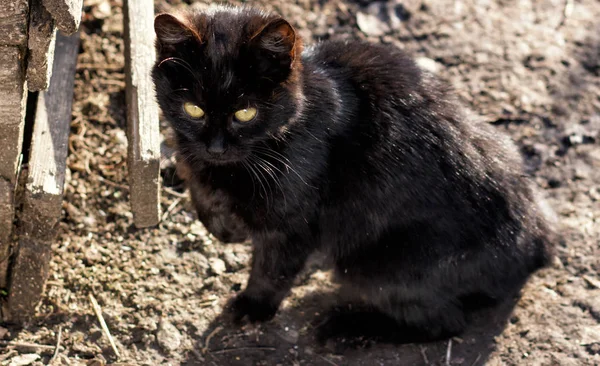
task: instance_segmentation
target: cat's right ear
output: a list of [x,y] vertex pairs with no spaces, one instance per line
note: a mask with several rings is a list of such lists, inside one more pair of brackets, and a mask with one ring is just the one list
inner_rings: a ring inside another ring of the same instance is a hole
[[201,43],[202,43],[202,39],[198,32],[188,25],[186,21],[175,15],[165,13],[157,15],[154,21],[154,26],[157,38],[157,46],[159,46],[159,50],[169,50],[182,43],[194,39]]

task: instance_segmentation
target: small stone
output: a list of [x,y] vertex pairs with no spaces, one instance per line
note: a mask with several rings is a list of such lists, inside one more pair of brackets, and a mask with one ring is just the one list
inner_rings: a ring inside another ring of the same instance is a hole
[[356,18],[358,27],[368,36],[381,36],[394,30],[399,29],[402,22],[411,18],[411,13],[405,8],[401,2],[397,1],[377,1],[369,4],[365,11],[358,11]]
[[598,326],[591,326],[583,327],[581,330],[581,337],[580,344],[583,345],[587,345],[596,343],[600,343],[600,325],[596,325]]
[[386,21],[385,2],[373,2],[367,7],[366,12],[359,11],[356,16],[357,24],[361,31],[370,36],[381,36],[391,31],[391,28]]
[[579,180],[589,179],[592,173],[592,168],[588,165],[583,162],[577,162],[575,165],[574,169],[574,173],[573,175],[574,179],[581,179]]
[[562,262],[558,256],[554,256],[552,262],[552,267],[556,269],[564,269],[564,266]]
[[85,365],[88,366],[104,366],[106,365],[106,361],[104,359],[100,358],[95,358],[91,360]]
[[85,250],[85,258],[84,260],[87,265],[92,265],[101,261],[102,259],[102,255],[95,246],[91,246]]
[[600,281],[593,278],[593,277],[586,275],[584,275],[583,278],[587,284],[591,287],[596,289],[600,289]]
[[4,328],[5,327],[0,327],[0,339],[3,339],[6,335],[8,333],[8,329]]
[[243,256],[241,257],[232,251],[230,250],[226,250],[223,256],[223,258],[227,266],[231,271],[235,272],[239,270],[244,267],[247,258],[246,257],[248,256]]
[[284,330],[280,332],[279,333],[280,337],[285,341],[293,344],[297,343],[299,336],[299,332],[295,330],[291,329],[285,328],[288,330]]
[[30,365],[41,357],[37,354],[23,354],[18,356],[14,357],[10,360],[9,366],[25,366]]
[[102,1],[101,3],[94,7],[92,11],[92,15],[97,19],[103,19],[108,18],[111,14],[111,7],[109,2],[107,1]]
[[439,64],[435,61],[429,58],[425,57],[419,57],[415,59],[415,61],[420,68],[424,70],[434,74],[438,72],[439,70]]
[[600,187],[593,187],[595,188],[591,188],[589,191],[590,198],[594,201],[600,201]]
[[177,328],[172,324],[165,320],[161,320],[160,325],[159,323],[158,331],[156,335],[157,341],[160,347],[164,350],[168,352],[172,352],[176,351],[179,347],[181,343],[181,334]]
[[217,275],[220,275],[226,271],[226,266],[224,261],[219,258],[210,258],[209,261],[210,267],[213,273]]

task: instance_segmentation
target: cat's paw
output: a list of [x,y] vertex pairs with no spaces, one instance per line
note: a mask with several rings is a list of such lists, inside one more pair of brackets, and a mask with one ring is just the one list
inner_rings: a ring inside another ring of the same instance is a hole
[[278,307],[271,298],[263,297],[254,297],[249,295],[245,292],[241,292],[230,303],[229,308],[233,317],[233,321],[239,325],[246,316],[250,322],[261,322],[270,320],[274,317]]
[[331,312],[326,315],[316,327],[316,341],[319,346],[337,354],[343,354],[345,351],[364,348],[369,348],[372,344],[372,340],[355,334],[348,334],[347,329],[346,319],[335,312]]

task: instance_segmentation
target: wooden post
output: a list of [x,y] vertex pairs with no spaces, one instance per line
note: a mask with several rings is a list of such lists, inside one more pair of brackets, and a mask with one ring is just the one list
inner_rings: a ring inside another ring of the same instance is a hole
[[149,0],[124,0],[124,7],[126,94],[127,107],[128,165],[130,188],[130,201],[136,227],[146,227],[155,225],[159,222],[160,214],[160,189],[159,174],[160,152],[158,112],[153,85],[150,73],[155,59],[153,21],[154,17],[153,2]]
[[52,69],[54,54],[56,34],[56,30],[55,23],[51,15],[42,5],[42,0],[32,0],[31,4],[29,30],[28,45],[29,51],[26,76],[28,84],[28,90],[33,91],[47,90],[49,83]]
[[50,13],[56,22],[56,26],[66,35],[70,35],[77,31],[81,20],[83,0],[42,0],[44,6]]
[[23,207],[19,222],[19,236],[17,248],[12,266],[8,301],[9,321],[23,322],[34,314],[35,308],[42,295],[48,272],[48,267],[51,255],[51,246],[61,214],[71,118],[74,80],[79,43],[79,33],[69,37],[58,35],[56,43],[56,56],[54,60],[51,80],[48,92],[40,92],[36,112],[29,163],[28,176],[23,199]]
[[[22,46],[26,44],[27,40],[28,8],[29,10],[28,0],[2,0],[0,3],[0,45]],[[0,66],[3,65],[0,61]]]
[[8,258],[10,251],[10,241],[14,217],[14,193],[20,161],[26,106],[27,91],[25,87],[24,59],[27,36],[28,12],[29,8],[27,0],[0,0],[0,147],[0,288],[6,288],[7,284]]

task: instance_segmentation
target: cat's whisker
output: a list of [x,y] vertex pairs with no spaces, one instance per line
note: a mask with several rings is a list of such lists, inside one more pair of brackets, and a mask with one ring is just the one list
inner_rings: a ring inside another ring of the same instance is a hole
[[[181,155],[182,154],[178,154],[178,157],[175,159],[176,161],[174,165],[175,169],[174,173],[171,178],[170,186],[173,187],[175,182],[175,177],[179,177],[181,178],[179,174],[179,171],[181,164],[186,164],[190,159],[190,155],[184,156],[182,160]],[[170,159],[165,159],[165,161],[166,161]]]
[[267,212],[269,207],[268,194],[265,186],[257,172],[256,168],[254,167],[253,166],[249,160],[248,163],[248,167],[256,178],[260,184],[261,187],[264,193],[266,202],[267,204]]
[[254,160],[255,166],[258,173],[260,174],[269,190],[269,194],[266,198],[267,212],[269,211],[274,202],[272,198],[274,197],[274,193],[270,183],[269,184],[269,180],[265,174],[263,174],[264,167],[260,164],[260,161]]
[[282,195],[285,209],[287,206],[287,202],[285,196],[285,191],[276,172],[273,169],[275,166],[266,160],[254,154],[255,163],[270,176],[276,185],[276,186],[280,191]]
[[287,109],[282,105],[265,101],[260,102],[265,105],[278,108],[282,110],[283,110]]
[[[301,181],[306,185],[312,188],[316,188],[308,183],[297,171],[297,170],[293,168],[289,159],[280,153],[272,149],[265,147],[259,146],[255,146],[256,152],[261,152],[267,155],[284,165],[287,169],[291,171],[298,176]],[[287,160],[287,164],[283,159]]]
[[306,128],[305,132],[312,137],[317,141],[321,143],[323,143],[323,140],[322,140],[317,137],[311,132],[307,129]]
[[[280,168],[271,162],[266,159],[262,158],[259,156],[257,156],[261,153],[257,151],[257,155],[256,157],[266,164],[271,167],[271,171],[273,169],[280,173],[282,177],[283,175],[288,181],[289,183],[289,178],[288,173],[290,172],[285,172]],[[269,157],[268,155],[265,157]],[[295,196],[295,192],[293,192],[294,194]]]
[[256,192],[256,188],[253,175],[250,171],[247,165],[248,164],[246,160],[242,160],[241,163],[243,168],[245,169],[249,176],[252,183],[252,195],[250,199],[250,203],[251,202],[254,200]]
[[160,68],[164,62],[171,62],[182,67],[186,70],[193,76],[195,81],[201,84],[197,76],[194,72],[191,66],[188,62],[180,58],[176,57],[170,57],[163,60],[159,63],[157,67]]

